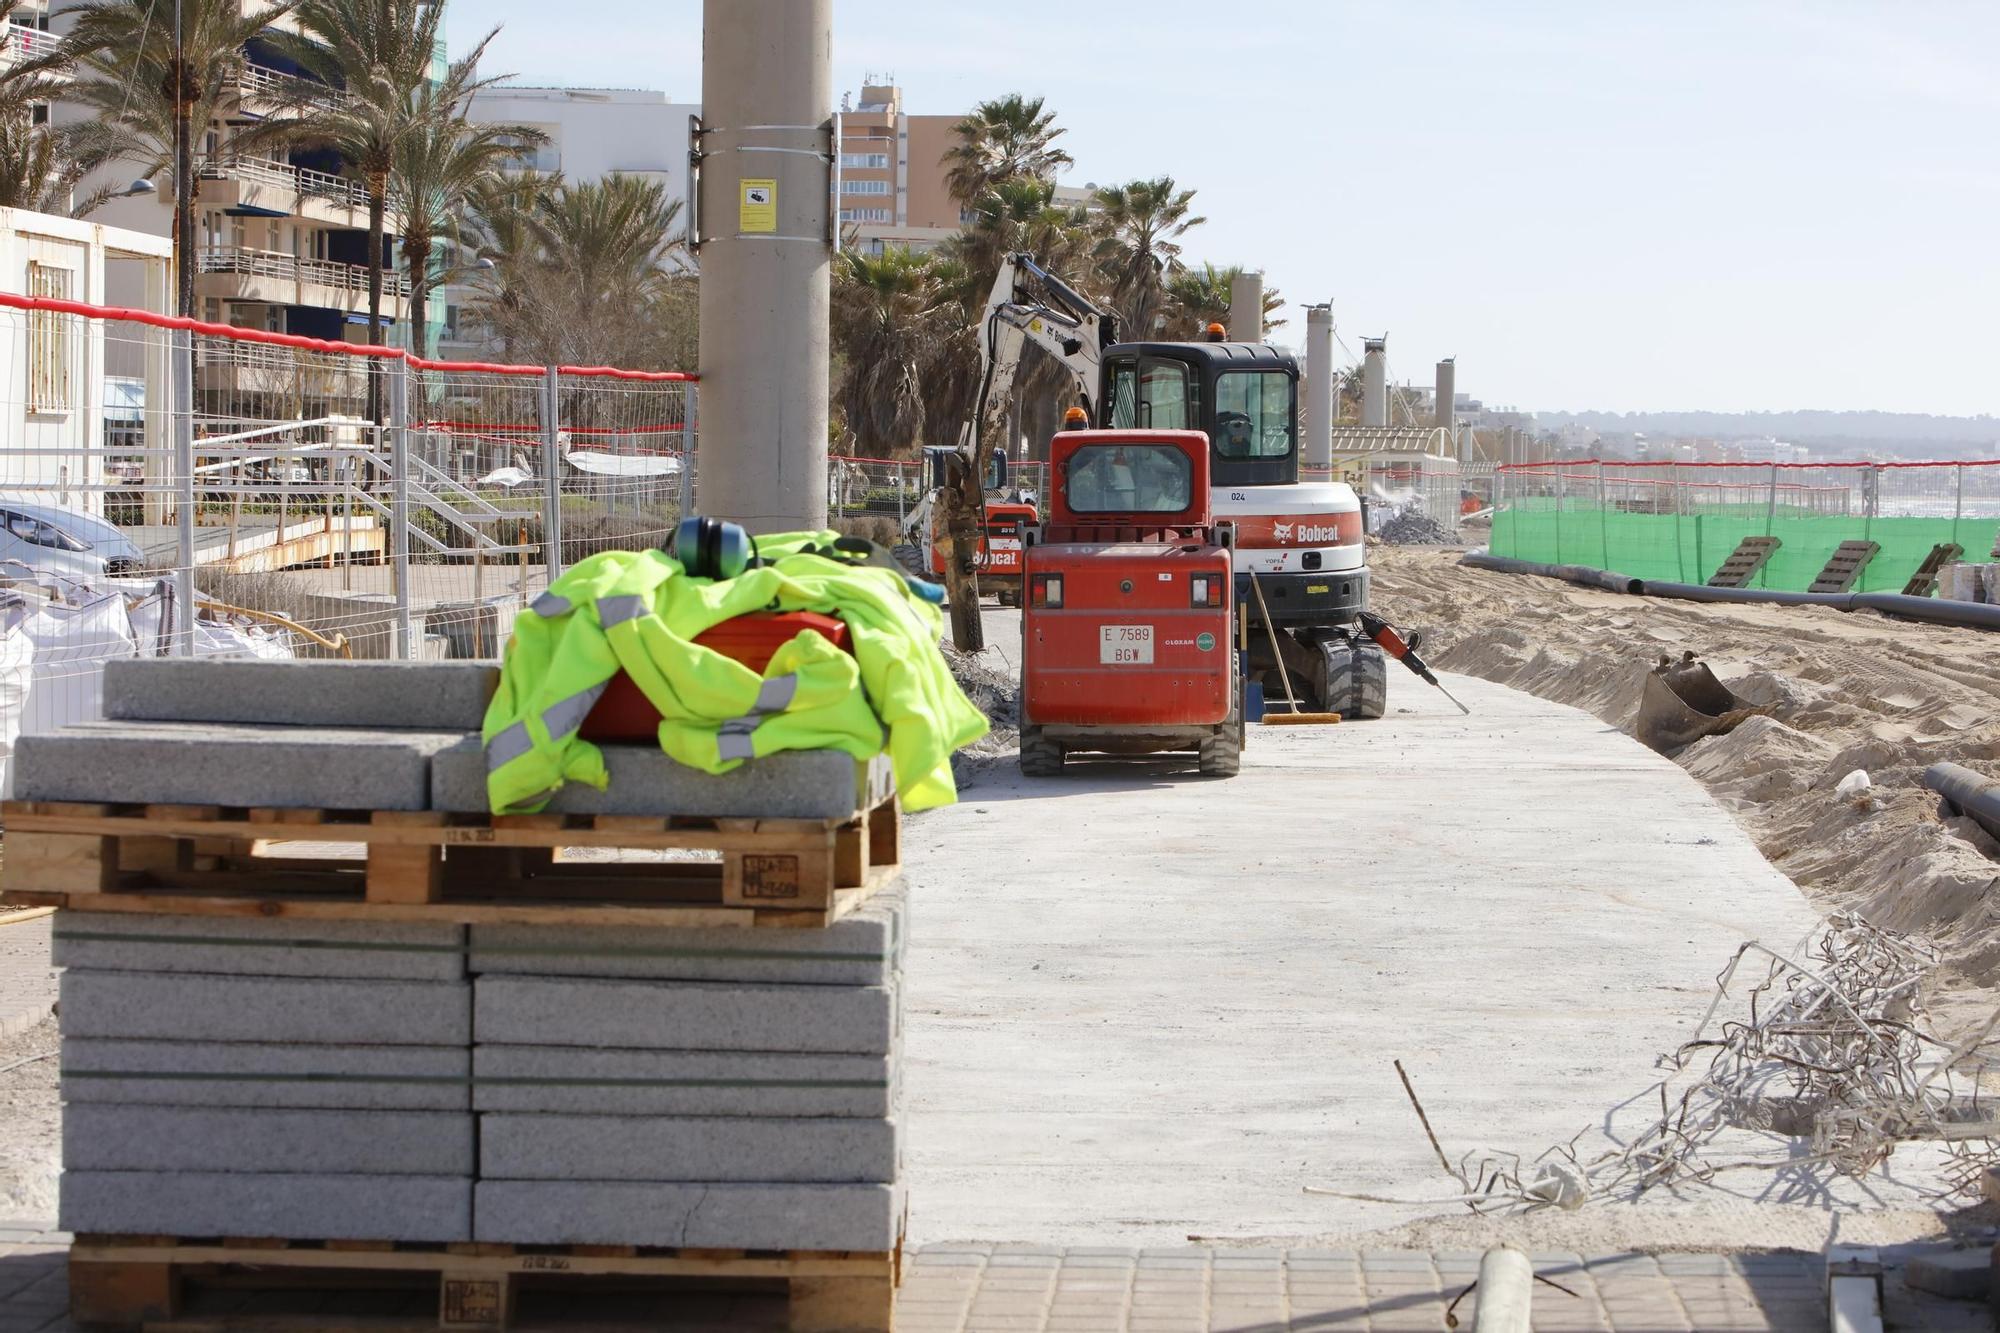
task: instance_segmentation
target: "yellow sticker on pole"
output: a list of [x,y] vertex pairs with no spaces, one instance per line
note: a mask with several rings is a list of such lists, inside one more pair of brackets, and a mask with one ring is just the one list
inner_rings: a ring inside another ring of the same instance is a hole
[[777,181],[773,179],[743,179],[740,183],[739,231],[743,233],[775,233],[777,229]]

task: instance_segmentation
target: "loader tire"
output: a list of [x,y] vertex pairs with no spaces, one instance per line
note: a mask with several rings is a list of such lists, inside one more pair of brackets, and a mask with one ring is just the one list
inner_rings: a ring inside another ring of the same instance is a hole
[[1236,776],[1240,772],[1241,756],[1241,731],[1233,723],[1212,733],[1201,740],[1198,753],[1198,770],[1203,776],[1224,777]]
[[934,580],[935,576],[932,571],[925,567],[922,550],[913,543],[902,543],[893,547],[891,551],[892,557],[909,573],[917,577],[928,580]]
[[977,595],[969,589],[951,605],[951,628],[954,645],[964,652],[975,653],[984,651],[983,621]]
[[1024,777],[1048,777],[1060,775],[1065,759],[1064,747],[1058,742],[1045,738],[1037,727],[1022,731],[1020,742],[1019,764]]

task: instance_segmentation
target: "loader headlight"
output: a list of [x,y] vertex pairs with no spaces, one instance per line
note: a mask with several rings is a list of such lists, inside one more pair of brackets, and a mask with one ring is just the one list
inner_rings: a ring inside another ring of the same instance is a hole
[[1036,608],[1061,609],[1063,605],[1063,577],[1059,574],[1036,574],[1031,577],[1031,606]]
[[1224,576],[1212,574],[1197,574],[1190,578],[1190,604],[1192,608],[1220,608],[1223,604]]

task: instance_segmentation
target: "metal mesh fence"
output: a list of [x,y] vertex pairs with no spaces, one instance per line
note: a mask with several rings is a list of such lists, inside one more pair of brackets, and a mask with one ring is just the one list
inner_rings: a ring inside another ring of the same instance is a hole
[[565,565],[602,548],[664,544],[692,495],[698,404],[693,377],[584,367],[544,368],[415,360],[398,351],[231,329],[53,299],[0,295],[0,692],[0,758],[11,753],[10,717],[29,735],[100,714],[103,663],[114,658],[178,653],[305,657],[493,657],[511,629],[514,615]]
[[1704,583],[1745,536],[1771,536],[1782,543],[1753,586],[1804,591],[1843,541],[1872,541],[1881,548],[1854,586],[1856,591],[1899,591],[1937,545],[1957,545],[1969,562],[1987,559],[2000,539],[2000,459],[1971,462],[1871,462],[1813,465],[1769,464],[1633,464],[1591,461],[1503,466],[1496,470],[1492,552],[1525,560],[1592,565],[1643,578]]

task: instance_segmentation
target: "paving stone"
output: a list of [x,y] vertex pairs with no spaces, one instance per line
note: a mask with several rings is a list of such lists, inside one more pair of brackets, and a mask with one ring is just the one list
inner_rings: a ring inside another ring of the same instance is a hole
[[472,1175],[474,1162],[474,1125],[470,1113],[218,1108],[86,1104],[67,1107],[62,1120],[64,1170],[167,1172],[283,1172],[314,1175]]
[[470,969],[475,973],[731,982],[879,986],[891,983],[900,967],[906,935],[907,894],[901,888],[877,893],[861,908],[827,928],[814,930],[668,929],[525,926],[476,926],[471,929]]
[[1987,1300],[1992,1282],[1993,1258],[1990,1249],[1959,1250],[1939,1248],[1921,1250],[1909,1255],[1901,1274],[1904,1284],[1916,1290],[1956,1300]]
[[70,970],[64,973],[59,990],[64,1037],[386,1045],[469,1045],[471,1038],[472,983],[242,977]]
[[281,725],[479,731],[500,676],[496,665],[466,661],[335,660],[287,661],[172,657],[111,660],[104,665],[103,710],[106,719],[277,724]]
[[138,1041],[65,1036],[61,1050],[61,1094],[64,1102],[231,1107],[463,1111],[470,1109],[471,1052],[464,1047],[295,1045],[251,1042]]
[[796,986],[497,976],[481,976],[474,980],[474,1030],[480,1043],[718,1051],[755,1051],[887,1055],[895,1046],[899,1005],[894,987]]
[[710,1182],[892,1183],[896,1178],[901,1146],[895,1122],[883,1119],[841,1118],[792,1119],[748,1117],[609,1116],[486,1114],[479,1119],[479,1175],[485,1179]]
[[475,1187],[474,1238],[483,1242],[531,1244],[623,1244],[729,1248],[891,1250],[897,1242],[903,1211],[903,1189],[891,1185],[703,1184],[481,1180]]
[[[657,745],[609,744],[600,746],[610,784],[603,792],[583,783],[569,782],[545,807],[548,812],[650,814],[714,817],[848,819],[894,787],[886,762],[881,756],[863,766],[843,752],[830,750],[785,751],[747,762],[726,774],[710,774],[672,760]],[[431,772],[431,807],[449,811],[488,811],[486,752],[476,735],[437,754]]]
[[14,751],[15,794],[25,800],[132,802],[343,809],[421,810],[428,807],[431,757],[464,739],[459,731],[399,731],[209,723],[104,721],[75,723],[48,734],[19,738]]
[[66,1170],[60,1178],[60,1222],[70,1232],[334,1239],[371,1239],[445,1243],[471,1241],[472,1181],[464,1176],[374,1176],[293,1174],[109,1172]]
[[[761,1116],[882,1118],[888,1116],[897,1096],[895,1056],[621,1050],[550,1046],[481,1045],[473,1049],[473,1105],[477,1110],[631,1116]],[[739,932],[759,935],[792,932]]]
[[454,981],[464,979],[466,931],[461,925],[364,921],[297,921],[277,919],[65,912],[56,914],[51,955],[56,966],[82,969],[232,975]]

